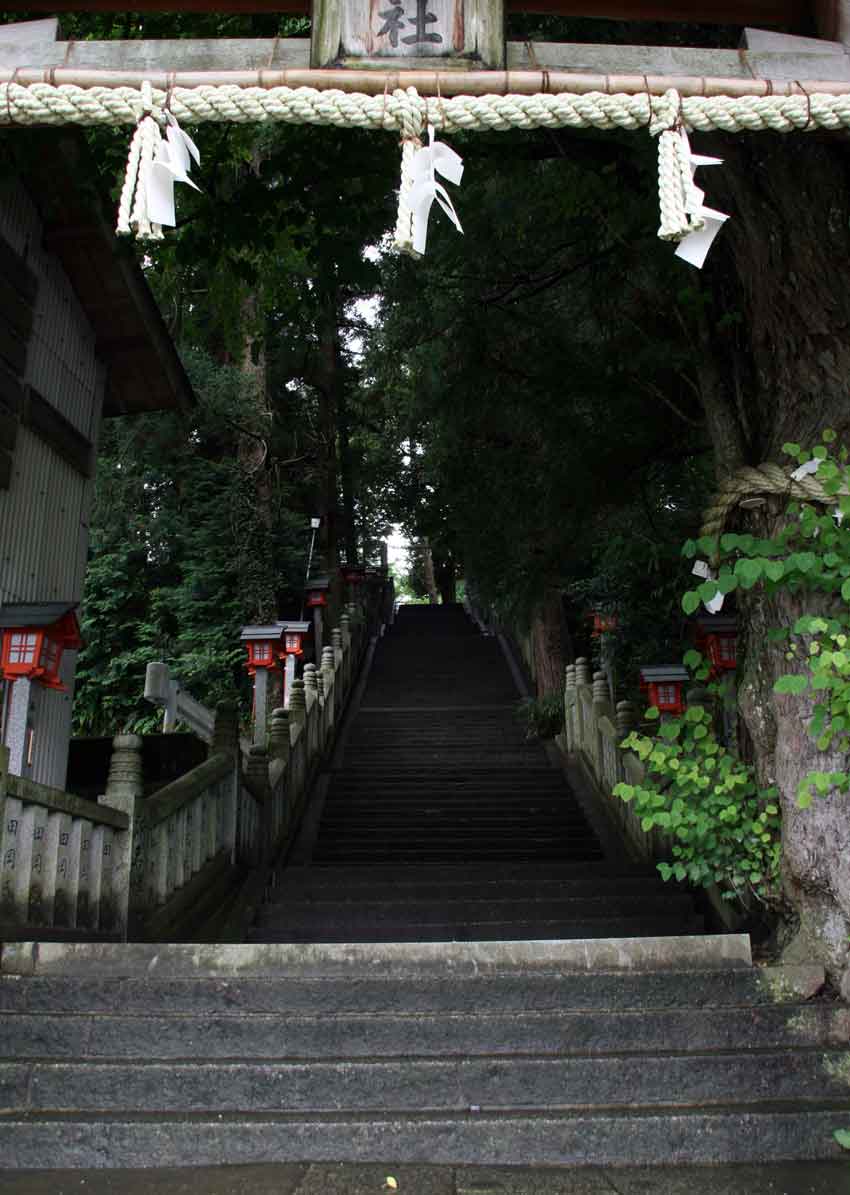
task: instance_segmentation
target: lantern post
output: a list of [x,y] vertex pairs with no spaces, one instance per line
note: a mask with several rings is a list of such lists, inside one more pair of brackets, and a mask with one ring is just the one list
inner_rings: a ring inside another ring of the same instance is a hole
[[305,601],[307,609],[312,611],[312,617],[314,633],[314,651],[317,661],[321,658],[323,643],[323,610],[328,606],[328,593],[330,586],[329,578],[325,576],[308,579],[305,585]]
[[297,658],[303,654],[303,638],[310,630],[310,623],[306,621],[284,621],[279,624],[283,631],[284,689],[284,700],[283,707],[288,710],[292,683],[295,678],[295,674]]
[[247,646],[248,658],[245,665],[254,680],[254,745],[266,746],[268,709],[269,675],[270,671],[279,667],[279,651],[282,632],[282,624],[277,623],[268,625],[250,625],[242,628],[240,639]]
[[60,678],[64,652],[78,650],[82,645],[75,603],[8,603],[0,609],[0,675],[9,688],[3,703],[0,737],[0,746],[7,745],[10,753],[9,770],[19,776],[32,775],[36,746],[36,723],[41,704],[41,690],[67,694],[67,687]]

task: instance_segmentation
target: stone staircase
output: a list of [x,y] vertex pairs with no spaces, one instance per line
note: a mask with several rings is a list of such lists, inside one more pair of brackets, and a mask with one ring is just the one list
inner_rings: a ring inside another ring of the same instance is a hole
[[529,744],[515,714],[519,693],[497,639],[481,635],[461,607],[409,607],[400,610],[393,632],[380,643],[362,700],[330,776],[317,833],[301,849],[307,865],[281,868],[249,939],[266,942],[468,941],[673,935],[700,932],[704,928],[688,894],[665,887],[655,872],[606,858],[600,840],[564,778],[539,744]]
[[134,1167],[289,1161],[374,1161],[597,1166],[770,1161],[838,1157],[831,1132],[850,1123],[848,1009],[807,998],[820,982],[816,969],[758,970],[748,966],[744,940],[691,938],[646,940],[639,951],[621,942],[202,947],[44,944],[37,959],[5,961],[0,984],[0,1149],[4,1167]]
[[456,609],[405,610],[378,649],[362,701],[321,785],[291,862],[277,872],[246,945],[9,944],[0,957],[0,1153],[3,1167],[132,1167],[328,1161],[599,1167],[833,1159],[843,1156],[831,1134],[850,1125],[850,1009],[825,997],[819,968],[753,968],[747,936],[705,934],[690,897],[619,855],[541,747],[526,745],[512,715],[517,693],[499,646]]

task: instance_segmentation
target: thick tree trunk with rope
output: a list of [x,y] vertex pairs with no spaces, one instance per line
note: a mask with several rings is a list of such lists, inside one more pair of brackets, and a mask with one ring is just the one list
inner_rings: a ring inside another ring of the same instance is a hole
[[[741,402],[731,392],[704,394],[721,478],[734,473],[741,463],[777,462],[786,477],[794,466],[780,451],[785,441],[814,446],[825,426],[834,428],[846,444],[850,430],[850,295],[835,265],[850,260],[850,158],[846,145],[831,135],[811,134],[786,139],[768,135],[732,137],[712,146],[726,162],[711,178],[710,200],[734,216],[722,233],[735,263],[750,371]],[[760,783],[778,787],[783,817],[783,889],[795,919],[784,953],[787,960],[819,959],[850,994],[850,804],[846,797],[830,796],[801,811],[797,804],[797,785],[810,770],[846,770],[847,759],[819,751],[807,728],[813,703],[805,697],[773,693],[774,680],[796,667],[786,660],[784,644],[767,641],[770,627],[790,627],[801,613],[827,601],[808,594],[801,599],[782,589],[770,597],[752,589],[738,594],[741,671],[739,690],[740,709],[749,732]],[[770,497],[758,510],[734,510],[730,525],[762,537],[777,531],[788,497]]]

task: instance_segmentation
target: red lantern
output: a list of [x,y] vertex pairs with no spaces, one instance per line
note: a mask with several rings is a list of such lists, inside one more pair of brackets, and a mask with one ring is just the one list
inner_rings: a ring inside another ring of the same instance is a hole
[[281,626],[283,630],[283,644],[284,648],[283,655],[303,655],[303,637],[308,631],[310,626],[309,622],[283,622]]
[[327,577],[315,578],[308,580],[305,586],[306,600],[306,605],[310,608],[325,607],[328,605],[327,594],[329,587],[329,581]]
[[253,676],[258,669],[272,669],[278,666],[278,649],[280,644],[281,626],[277,624],[267,626],[247,626],[242,629],[241,639],[245,644],[248,654],[246,665],[249,675]]
[[679,715],[685,712],[684,686],[690,678],[684,668],[672,666],[670,667],[650,667],[641,669],[641,689],[647,693],[650,705],[657,707],[660,713]]
[[602,614],[598,612],[594,612],[588,616],[593,618],[593,625],[591,633],[591,638],[597,638],[606,633],[613,633],[617,628],[617,619],[615,615],[611,614]]
[[696,644],[699,650],[709,658],[712,674],[716,678],[721,672],[734,671],[737,665],[737,640],[736,621],[734,617],[716,615],[697,618]]
[[45,687],[61,691],[65,690],[59,675],[64,650],[77,650],[82,646],[78,621],[72,605],[51,603],[28,606],[5,606],[0,613],[0,624],[3,628],[0,670],[4,679],[12,681],[22,678],[36,680]]

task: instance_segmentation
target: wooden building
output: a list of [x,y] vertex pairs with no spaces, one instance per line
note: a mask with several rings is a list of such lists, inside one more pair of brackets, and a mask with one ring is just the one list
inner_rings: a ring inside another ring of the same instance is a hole
[[[118,242],[91,181],[94,175],[82,138],[66,133],[16,131],[5,135],[4,149],[14,162],[22,137],[27,136],[26,166],[0,179],[0,628],[8,649],[13,628],[43,621],[58,609],[71,610],[81,601],[88,548],[88,516],[92,498],[96,448],[100,419],[191,404],[191,389],[150,291],[127,246]],[[0,686],[0,744],[10,748],[10,771],[58,788],[64,788],[77,652],[70,637],[59,664],[58,687],[7,663]]]

